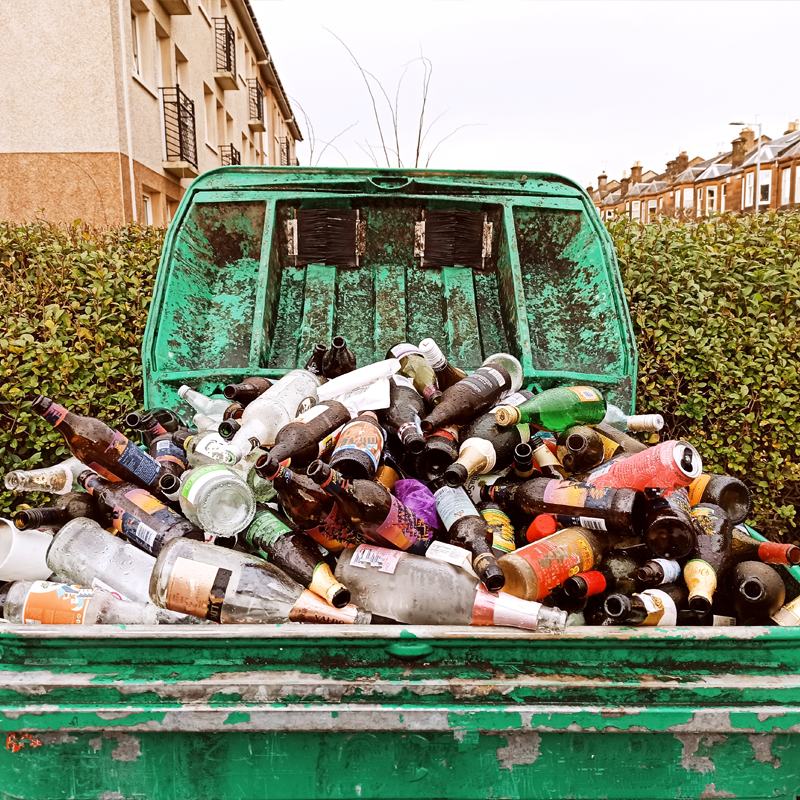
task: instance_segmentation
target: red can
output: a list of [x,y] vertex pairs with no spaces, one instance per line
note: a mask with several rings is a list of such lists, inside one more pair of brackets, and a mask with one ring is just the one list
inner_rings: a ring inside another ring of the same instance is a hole
[[626,488],[642,491],[647,488],[672,489],[688,485],[702,473],[702,461],[698,452],[690,443],[680,440],[669,440],[630,456],[614,459],[602,465],[582,478],[584,482],[597,486],[616,488]]

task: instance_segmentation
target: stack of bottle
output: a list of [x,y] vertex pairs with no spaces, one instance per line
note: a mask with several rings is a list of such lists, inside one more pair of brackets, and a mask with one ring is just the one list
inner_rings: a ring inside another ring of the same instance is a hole
[[195,413],[189,422],[167,407],[129,413],[124,421],[134,439],[98,419],[81,416],[42,395],[30,407],[61,435],[72,456],[55,467],[6,474],[7,489],[52,492],[56,501],[44,508],[23,507],[0,532],[25,553],[25,532],[37,532],[28,547],[41,548],[42,530],[51,535],[44,555],[15,568],[0,560],[0,607],[7,622],[38,624],[276,623],[498,625],[559,633],[568,625],[661,625],[799,624],[800,606],[792,568],[800,563],[800,547],[764,541],[744,523],[750,508],[748,488],[736,478],[704,472],[700,455],[688,441],[658,438],[665,421],[659,414],[627,416],[592,385],[523,389],[523,369],[515,357],[499,352],[470,374],[449,363],[433,340],[395,345],[382,361],[360,367],[343,337],[335,337],[330,348],[316,344],[304,369],[292,370],[275,382],[255,375],[205,394],[183,385],[176,394]]

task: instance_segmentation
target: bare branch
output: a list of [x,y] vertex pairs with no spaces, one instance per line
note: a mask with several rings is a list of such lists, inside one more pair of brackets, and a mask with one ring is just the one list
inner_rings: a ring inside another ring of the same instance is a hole
[[443,138],[437,143],[433,149],[428,155],[425,167],[427,168],[433,155],[440,145],[461,129],[468,127],[481,126],[485,124],[479,123],[469,123],[457,127],[449,134]]
[[[349,163],[347,159],[341,151],[334,145],[330,142],[326,142],[320,139],[319,142],[326,145],[322,152],[329,147],[336,151],[342,158],[347,166],[349,167]],[[322,153],[321,152],[314,166],[318,166]]]
[[290,101],[298,107],[303,115],[309,135],[309,145],[310,149],[309,158],[309,166],[313,166],[313,157],[316,144],[316,139],[313,126],[310,118],[302,106],[296,98],[290,96]]
[[421,141],[420,146],[424,143],[433,126],[447,113],[452,109],[448,108],[436,117],[430,124],[426,130],[423,136]]
[[429,87],[433,69],[432,64],[423,54],[421,47],[420,50],[420,58],[423,62],[424,67],[423,80],[423,92],[418,129],[418,133],[415,160],[415,168],[418,168],[419,162],[425,110],[427,102]]
[[[319,161],[327,148],[333,146],[332,143],[338,138],[349,130],[356,126],[359,122],[358,120],[341,131],[337,134],[328,142],[322,142],[326,145],[320,152],[316,162],[315,166],[319,164]],[[339,152],[337,148],[333,148]],[[347,161],[346,157],[344,161]]]
[[[360,142],[355,142],[362,150],[366,154],[367,154],[372,161],[375,167],[378,167],[378,162],[371,150],[367,150],[364,146],[362,146]],[[367,147],[370,147],[366,141]]]

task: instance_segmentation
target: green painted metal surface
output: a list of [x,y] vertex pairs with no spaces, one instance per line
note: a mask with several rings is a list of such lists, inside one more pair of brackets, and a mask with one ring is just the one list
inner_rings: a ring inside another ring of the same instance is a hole
[[[170,228],[163,251],[143,351],[146,404],[180,406],[175,390],[184,382],[212,395],[233,378],[254,373],[274,378],[305,363],[315,341],[328,342],[335,333],[344,336],[362,365],[382,358],[393,344],[433,336],[456,364],[470,371],[498,350],[511,352],[523,362],[527,384],[543,388],[568,381],[595,385],[623,408],[634,408],[636,348],[611,241],[585,192],[571,181],[553,174],[334,169],[226,168],[205,173],[189,188]],[[482,269],[459,266],[423,267],[415,249],[415,227],[429,210],[466,210],[483,214],[492,227],[491,244]],[[294,267],[290,224],[298,209],[356,209],[364,227],[363,249],[358,267],[315,264]]]

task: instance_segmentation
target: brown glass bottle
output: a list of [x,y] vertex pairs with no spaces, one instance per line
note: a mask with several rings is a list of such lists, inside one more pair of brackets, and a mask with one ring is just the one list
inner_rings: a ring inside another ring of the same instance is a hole
[[226,385],[223,390],[224,397],[232,401],[236,401],[245,406],[265,392],[272,386],[272,382],[266,378],[259,376],[251,376],[245,378],[239,383]]
[[726,581],[728,598],[732,601],[738,619],[744,624],[769,618],[784,605],[786,593],[784,583],[777,571],[760,561],[745,561],[736,565],[730,572]]
[[323,361],[328,349],[325,345],[317,343],[315,345],[311,355],[304,366],[304,369],[318,376],[323,376]]
[[178,477],[189,467],[184,449],[173,442],[173,433],[163,433],[153,437],[148,445],[148,452],[158,462],[162,469],[162,474],[171,474]]
[[433,339],[427,338],[420,343],[420,350],[425,358],[433,369],[436,375],[439,388],[443,391],[466,377],[467,373],[460,369],[450,364],[436,343]]
[[246,551],[261,557],[278,567],[299,583],[325,599],[336,608],[342,608],[350,602],[350,592],[344,585],[336,581],[317,544],[311,537],[294,529],[276,513],[264,506],[260,506],[248,528],[239,534],[240,544]]
[[516,550],[516,537],[513,522],[505,511],[499,504],[491,502],[483,502],[476,507],[486,521],[492,536],[492,551],[496,558]]
[[545,443],[541,436],[537,434],[531,438],[530,443],[533,453],[533,457],[539,469],[539,472],[545,477],[555,479],[563,479],[566,475],[566,470],[559,462],[558,458],[552,453]]
[[582,526],[624,536],[641,535],[644,531],[646,515],[646,505],[644,493],[633,490],[591,486],[570,481],[542,477],[532,479],[520,484],[486,485],[481,489],[481,499],[494,501],[506,507],[531,516],[542,514],[567,515],[579,517]]
[[649,446],[620,431],[609,424],[602,422],[592,427],[598,432],[611,441],[620,445],[616,455],[632,455],[647,450]]
[[606,449],[600,435],[593,429],[587,426],[576,425],[568,428],[559,435],[557,442],[557,456],[564,468],[571,473],[581,473],[600,465],[606,457]]
[[652,553],[661,559],[680,559],[690,554],[696,546],[696,536],[691,517],[691,510],[688,504],[688,498],[684,489],[678,489],[665,498],[659,490],[647,490],[647,529],[644,539]]
[[384,432],[375,413],[371,411],[365,411],[345,424],[330,458],[330,466],[350,477],[371,480],[375,477],[385,442]]
[[703,473],[688,486],[689,501],[692,506],[702,503],[709,503],[717,505],[724,509],[729,517],[732,525],[743,523],[751,509],[751,501],[749,489],[742,481],[731,476]]
[[189,428],[187,422],[173,411],[163,407],[157,407],[144,411],[127,413],[125,423],[128,427],[141,433],[144,443],[148,445],[152,437]]
[[504,587],[505,579],[492,551],[493,535],[487,522],[474,506],[463,488],[440,485],[444,481],[441,479],[433,484],[437,511],[447,530],[450,544],[464,548],[472,554],[472,566],[477,576],[490,592],[498,592]]
[[650,559],[643,564],[636,572],[636,579],[640,588],[655,588],[663,584],[668,584],[673,583],[681,577],[682,571],[681,567],[678,561],[670,559],[662,559]]
[[691,554],[690,560],[685,564],[683,574],[685,583],[689,589],[689,605],[692,610],[701,613],[707,613],[711,608],[713,596],[720,576],[732,563],[731,551],[732,539],[730,520],[723,509],[715,505],[703,503],[692,508],[691,516],[696,535],[697,543]]
[[179,537],[205,542],[205,532],[167,507],[155,496],[135,485],[127,482],[111,482],[87,469],[78,476],[77,481],[92,497],[99,508],[112,523],[113,527],[125,536],[133,544],[155,557],[169,541]]
[[400,438],[406,452],[412,455],[417,455],[425,449],[425,440],[420,427],[420,418],[426,414],[424,400],[414,388],[412,384],[404,386],[405,378],[399,379],[396,376],[390,379],[390,403],[389,408],[378,411],[378,417],[386,428]]
[[305,467],[321,455],[321,446],[325,439],[350,420],[350,413],[345,405],[335,400],[322,402],[308,410],[299,418],[280,429],[276,436],[274,446],[256,462],[256,470],[261,477],[267,480],[272,480],[283,461],[290,459],[293,468]]
[[435,531],[415,515],[380,484],[364,479],[349,480],[328,465],[316,460],[307,470],[307,476],[335,499],[344,521],[372,542],[381,546],[394,548],[422,556],[434,540]]
[[18,511],[14,516],[13,521],[16,528],[20,530],[39,529],[45,528],[56,530],[72,519],[83,517],[104,523],[104,519],[90,496],[83,492],[70,492],[58,497],[54,505],[49,507],[31,508]]
[[365,538],[345,523],[333,498],[308,477],[299,474],[284,466],[280,466],[272,481],[281,503],[284,512],[297,527],[329,551],[338,552],[348,547],[355,547],[365,542]]
[[[529,443],[521,443],[515,447],[513,457],[513,473],[516,479],[526,480],[539,474],[538,466],[535,466],[535,462],[533,456],[533,450]],[[508,427],[503,430],[508,430]]]
[[357,368],[357,360],[355,355],[347,346],[346,340],[340,336],[335,336],[332,341],[331,348],[327,350],[322,361],[322,374],[329,380],[340,376],[350,372]]
[[562,585],[562,589],[568,598],[577,600],[596,595],[614,593],[631,594],[636,591],[635,575],[640,562],[625,550],[611,550],[604,556],[602,564],[595,570],[583,573],[578,573],[568,578]]
[[468,424],[494,405],[503,392],[511,388],[511,378],[508,372],[497,363],[480,368],[445,391],[435,409],[421,421],[422,431],[427,433],[446,425],[459,425]]
[[788,566],[800,565],[800,549],[797,545],[772,542],[761,542],[738,528],[734,527],[731,531],[732,535],[731,554],[734,562],[745,561],[753,561],[757,560],[767,564],[778,564]]
[[675,626],[678,622],[680,612],[686,610],[687,588],[681,584],[673,583],[654,589],[649,589],[627,596],[621,593],[610,594],[606,599],[604,606],[611,625],[658,626],[662,627]]
[[435,480],[442,475],[449,465],[457,460],[459,453],[459,429],[455,426],[446,426],[425,435],[425,447],[421,454],[417,457],[415,466],[417,474],[421,480],[428,482]]
[[31,403],[32,410],[41,416],[62,434],[71,453],[89,468],[111,481],[126,481],[144,488],[156,487],[159,479],[164,472],[161,465],[122,434],[97,419],[74,414],[45,396],[39,395]]

